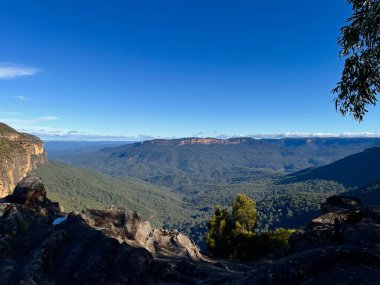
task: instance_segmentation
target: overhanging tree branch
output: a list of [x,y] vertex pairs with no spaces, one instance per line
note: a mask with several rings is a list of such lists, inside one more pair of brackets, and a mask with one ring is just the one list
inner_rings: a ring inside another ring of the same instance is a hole
[[341,80],[332,91],[336,95],[335,104],[336,108],[342,115],[351,114],[355,120],[362,121],[367,111],[367,105],[376,105],[377,97],[380,92],[380,0],[348,0],[347,2],[352,5],[353,10],[353,14],[348,20],[348,25],[341,28],[341,35],[338,42],[341,47],[340,57],[345,58],[345,63]]

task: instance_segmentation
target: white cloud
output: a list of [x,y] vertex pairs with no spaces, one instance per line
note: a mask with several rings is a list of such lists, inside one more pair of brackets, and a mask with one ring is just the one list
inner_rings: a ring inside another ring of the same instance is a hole
[[[46,141],[59,140],[64,141],[68,140],[77,141],[138,141],[149,140],[155,138],[155,137],[144,135],[133,135],[129,136],[117,135],[111,135],[103,134],[105,135],[92,134],[85,132],[69,129],[58,128],[49,126],[44,124],[60,119],[56,116],[52,115],[47,115],[43,116],[29,119],[17,118],[0,118],[0,122],[6,123],[18,131],[35,135]],[[5,112],[0,112],[0,114],[6,115]]]
[[13,98],[17,99],[21,101],[27,101],[31,99],[29,97],[21,96],[14,96]]
[[0,79],[13,79],[18,77],[31,76],[35,75],[39,70],[36,68],[28,66],[20,65],[8,64],[4,63],[0,63]]
[[[177,136],[170,137],[166,136],[155,136],[140,134],[125,135],[105,134],[95,134],[69,129],[62,129],[49,126],[50,123],[60,119],[59,117],[48,114],[44,116],[26,119],[15,116],[24,115],[23,113],[15,112],[10,112],[0,111],[0,115],[4,115],[3,119],[0,116],[0,121],[8,124],[19,131],[36,135],[46,141],[54,140],[91,141],[141,141],[155,139],[170,139],[181,138]],[[199,132],[192,135],[196,137],[213,137],[223,139],[227,139],[233,137],[249,137],[259,139],[272,139],[295,138],[376,138],[380,138],[380,132],[356,132],[334,133],[312,132],[292,132],[257,134],[252,135],[240,134],[233,135],[229,134],[221,134],[214,131],[212,132]],[[12,118],[8,117],[6,116],[12,116]]]
[[[174,139],[183,138],[177,136],[169,137],[142,135],[143,134],[135,135],[100,135],[72,130],[45,128],[38,129],[24,129],[19,131],[31,133],[47,141],[59,140],[64,141],[128,141],[142,141],[156,139]],[[194,134],[195,137],[215,137],[221,139],[227,139],[233,137],[250,137],[258,139],[272,139],[295,138],[310,138],[308,137],[317,138],[380,138],[380,133],[363,132],[351,133],[340,133],[336,134],[332,133],[317,133],[295,132],[248,135],[227,135],[223,134],[212,136],[199,132],[201,133]]]
[[[308,137],[315,138],[380,138],[380,132],[354,132],[334,133],[312,132],[285,132],[281,133],[275,133],[253,134],[250,135],[246,134],[238,134],[234,135],[220,134],[212,136],[221,139],[226,139],[236,137],[249,137],[259,139],[272,139],[295,138],[310,138]],[[200,137],[205,137],[205,133],[198,133],[193,136]],[[206,132],[207,137],[208,136]]]
[[334,133],[312,132],[286,132],[282,133],[273,133],[265,134],[247,135],[247,137],[257,138],[260,139],[272,139],[293,138],[306,138],[310,137],[319,138],[380,138],[380,133],[376,132],[356,132]]
[[3,118],[0,118],[0,122],[2,122],[9,125],[13,128],[19,131],[30,133],[34,134],[37,131],[41,130],[50,131],[54,131],[55,129],[51,127],[43,125],[46,123],[60,119],[58,117],[50,115],[47,116],[37,117],[28,119],[20,118],[11,118],[7,117]]
[[39,122],[44,121],[52,121],[60,119],[56,116],[48,115],[49,116],[45,116],[34,119],[34,120]]
[[131,136],[104,135],[90,134],[89,133],[72,130],[48,128],[44,127],[38,127],[40,128],[26,129],[17,129],[22,132],[30,133],[39,137],[43,140],[48,141],[141,141],[148,140],[156,138],[155,137],[143,135]]

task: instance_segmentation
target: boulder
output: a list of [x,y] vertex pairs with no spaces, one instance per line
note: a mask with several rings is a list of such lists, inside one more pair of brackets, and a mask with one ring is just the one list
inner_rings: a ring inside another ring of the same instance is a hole
[[150,274],[152,265],[153,257],[151,253],[143,248],[134,248],[125,243],[121,244],[116,239],[107,237],[104,233],[90,226],[81,217],[70,213],[65,221],[57,225],[52,224],[55,218],[64,215],[60,212],[58,203],[51,202],[46,196],[46,191],[40,179],[35,177],[27,177],[19,183],[12,194],[0,200],[0,285],[11,284],[138,284],[157,284],[156,277]]
[[340,211],[344,209],[349,210],[353,210],[357,209],[362,205],[361,201],[357,198],[352,196],[344,195],[336,195],[326,199],[326,202],[322,203],[321,208],[321,212],[323,213],[327,213],[331,212]]
[[14,190],[12,194],[7,196],[0,200],[0,202],[13,204],[19,208],[23,211],[32,212],[38,215],[41,219],[45,219],[49,222],[52,222],[57,216],[61,215],[59,204],[51,201],[46,197],[46,193],[44,185],[42,183],[40,178],[28,176],[21,180],[17,185]]
[[121,243],[125,243],[133,247],[143,247],[156,256],[168,256],[189,257],[193,259],[204,259],[196,245],[191,239],[175,230],[153,229],[148,221],[143,220],[136,211],[128,211],[114,207],[107,210],[86,210],[78,215],[88,225],[102,232],[106,235],[117,240]]

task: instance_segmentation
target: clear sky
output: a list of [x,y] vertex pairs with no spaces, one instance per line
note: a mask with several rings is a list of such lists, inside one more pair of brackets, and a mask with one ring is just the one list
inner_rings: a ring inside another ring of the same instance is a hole
[[360,125],[349,117],[343,118],[335,112],[331,90],[339,80],[343,63],[338,56],[339,48],[336,42],[340,28],[352,11],[344,0],[297,0],[283,1],[165,0],[95,0],[87,1],[67,0],[63,1],[53,0],[4,0],[0,4],[0,120],[18,129],[45,135],[60,133],[73,137],[86,136],[166,137],[270,134],[281,133],[319,133],[380,132],[380,108],[370,108],[370,113]]

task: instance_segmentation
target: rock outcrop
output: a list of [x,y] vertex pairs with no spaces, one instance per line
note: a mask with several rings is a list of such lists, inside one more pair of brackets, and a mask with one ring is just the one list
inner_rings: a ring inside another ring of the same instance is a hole
[[12,192],[16,184],[38,165],[46,163],[46,154],[43,146],[43,142],[36,137],[28,134],[20,133],[0,122],[0,197],[4,197]]
[[[224,264],[216,264],[202,257],[192,242],[185,236],[174,231],[153,230],[148,222],[142,220],[136,213],[113,208],[107,211],[90,210],[80,213],[70,213],[64,220],[58,204],[50,201],[46,196],[46,192],[40,180],[34,177],[26,177],[18,185],[12,194],[0,200],[0,285],[11,284],[36,284],[40,285],[61,284],[92,284],[196,284],[201,281],[207,284],[218,284],[231,281],[245,270],[245,266],[231,265],[233,271],[229,272]],[[59,224],[54,222],[58,219],[62,219]]]
[[153,229],[148,221],[142,220],[136,211],[130,212],[112,207],[108,211],[98,210],[87,210],[78,215],[83,220],[90,226],[102,232],[107,236],[115,239],[122,243],[124,242],[133,247],[140,247],[146,249],[155,256],[160,257],[166,256],[189,257],[195,260],[202,260],[203,258],[197,247],[191,239],[175,230]]
[[289,251],[280,258],[256,264],[254,269],[236,284],[378,284],[380,277],[380,207],[362,207],[359,200],[353,197],[345,196],[332,196],[322,206],[322,215],[312,221],[303,231],[299,231],[293,234],[289,241],[290,246]]

